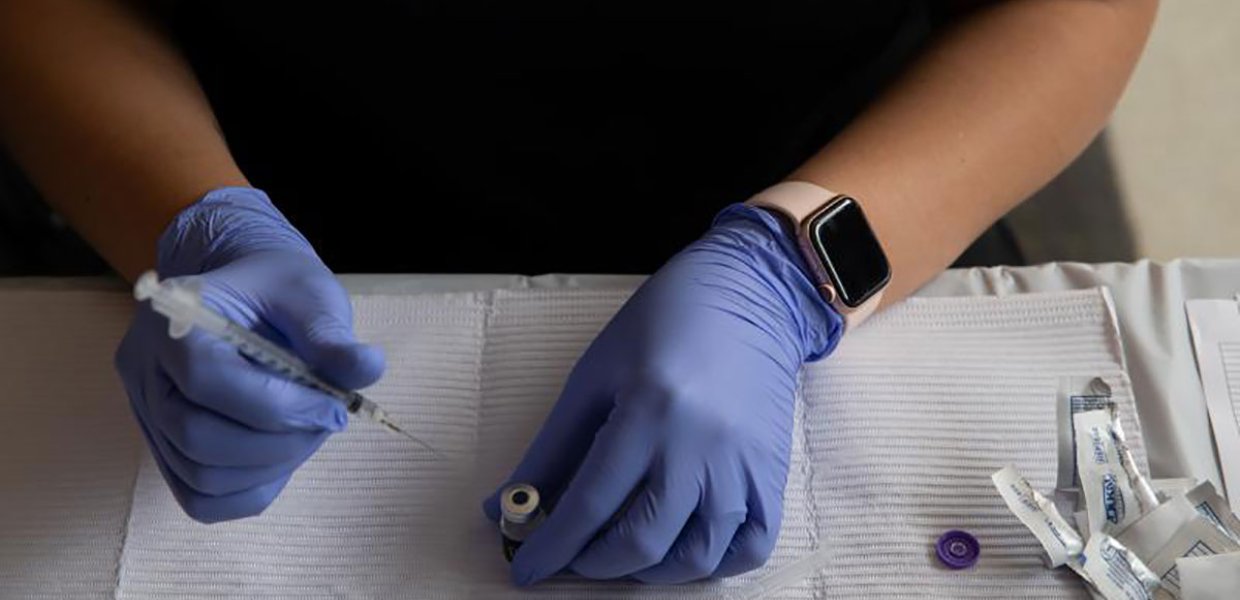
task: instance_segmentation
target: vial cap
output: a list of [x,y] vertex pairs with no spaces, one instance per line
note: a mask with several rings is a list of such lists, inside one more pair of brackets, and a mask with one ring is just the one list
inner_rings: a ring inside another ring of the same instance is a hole
[[501,493],[500,500],[502,517],[506,520],[515,523],[524,523],[539,510],[540,499],[537,489],[527,483],[516,483],[505,488]]
[[936,541],[936,554],[940,561],[950,569],[963,569],[973,566],[977,561],[980,554],[980,544],[974,536],[964,531],[956,530],[948,530]]

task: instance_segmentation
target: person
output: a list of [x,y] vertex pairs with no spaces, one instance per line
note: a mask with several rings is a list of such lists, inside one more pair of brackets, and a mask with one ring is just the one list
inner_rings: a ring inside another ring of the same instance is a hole
[[[378,381],[385,368],[382,352],[355,339],[349,300],[330,270],[490,272],[654,272],[579,358],[548,418],[509,479],[535,484],[554,508],[514,558],[512,580],[526,586],[560,572],[667,584],[742,573],[765,563],[780,532],[797,374],[803,362],[825,357],[860,320],[846,311],[848,273],[859,274],[885,306],[900,300],[947,266],[983,231],[1068,164],[1104,125],[1140,54],[1156,10],[1155,0],[1010,0],[987,2],[560,3],[459,5],[433,2],[342,3],[126,2],[115,0],[10,0],[0,5],[0,134],[8,150],[48,202],[126,279],[154,267],[164,277],[197,276],[212,307],[287,346],[337,385],[358,389]],[[142,431],[174,495],[191,518],[211,522],[257,515],[275,499],[298,466],[347,421],[338,403],[253,365],[227,346],[197,333],[172,341],[159,317],[139,306],[115,362]],[[840,225],[851,238],[877,240],[887,264],[830,250],[836,295],[821,293],[822,273],[780,212],[817,194],[818,202],[840,202],[827,188],[848,194],[868,219]],[[767,207],[739,203],[767,188]],[[483,509],[496,519],[495,497]]]

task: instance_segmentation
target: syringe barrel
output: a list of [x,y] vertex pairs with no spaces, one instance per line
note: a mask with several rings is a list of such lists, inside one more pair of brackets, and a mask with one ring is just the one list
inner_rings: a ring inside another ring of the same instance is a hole
[[155,272],[149,271],[140,276],[135,285],[134,294],[138,300],[149,300],[153,310],[167,317],[170,323],[169,332],[172,337],[178,338],[188,334],[192,327],[198,327],[215,335],[224,335],[229,321],[203,305],[200,293],[193,279],[184,280],[166,279],[161,282]]
[[298,383],[325,393],[346,404],[350,412],[356,412],[356,405],[362,397],[356,392],[350,392],[329,384],[313,374],[312,370],[303,360],[266,338],[235,323],[227,322],[227,331],[224,335],[228,341],[238,347],[240,352],[270,369]]
[[222,335],[227,341],[236,346],[241,353],[270,369],[300,383],[311,384],[309,367],[299,358],[258,334],[232,322],[227,322],[226,330]]

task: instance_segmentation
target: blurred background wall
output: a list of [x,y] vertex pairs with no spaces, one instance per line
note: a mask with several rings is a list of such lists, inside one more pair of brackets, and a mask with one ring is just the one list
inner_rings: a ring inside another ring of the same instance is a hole
[[1162,259],[1183,256],[1240,256],[1240,237],[1235,230],[1240,223],[1240,3],[1233,0],[1162,1],[1160,17],[1145,56],[1113,120],[1110,139],[1125,206],[1130,218],[1139,255]]
[[1141,257],[1163,260],[1189,256],[1240,257],[1240,144],[1240,3],[1233,0],[1164,1],[1148,47],[1106,133],[1063,175],[1015,212],[1009,220],[1029,262],[1053,260],[1130,260]]

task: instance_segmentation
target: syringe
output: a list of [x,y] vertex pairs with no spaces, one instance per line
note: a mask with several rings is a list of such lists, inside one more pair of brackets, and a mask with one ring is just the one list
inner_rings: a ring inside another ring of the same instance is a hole
[[234,346],[247,357],[296,382],[327,394],[345,405],[349,413],[362,415],[395,433],[401,434],[416,442],[435,455],[440,456],[430,445],[398,426],[382,408],[358,392],[339,388],[314,375],[310,367],[302,360],[283,348],[205,306],[195,280],[160,280],[154,271],[148,271],[138,278],[134,288],[134,295],[140,301],[149,299],[154,310],[169,318],[169,335],[173,338],[180,338],[188,334],[195,325]]

